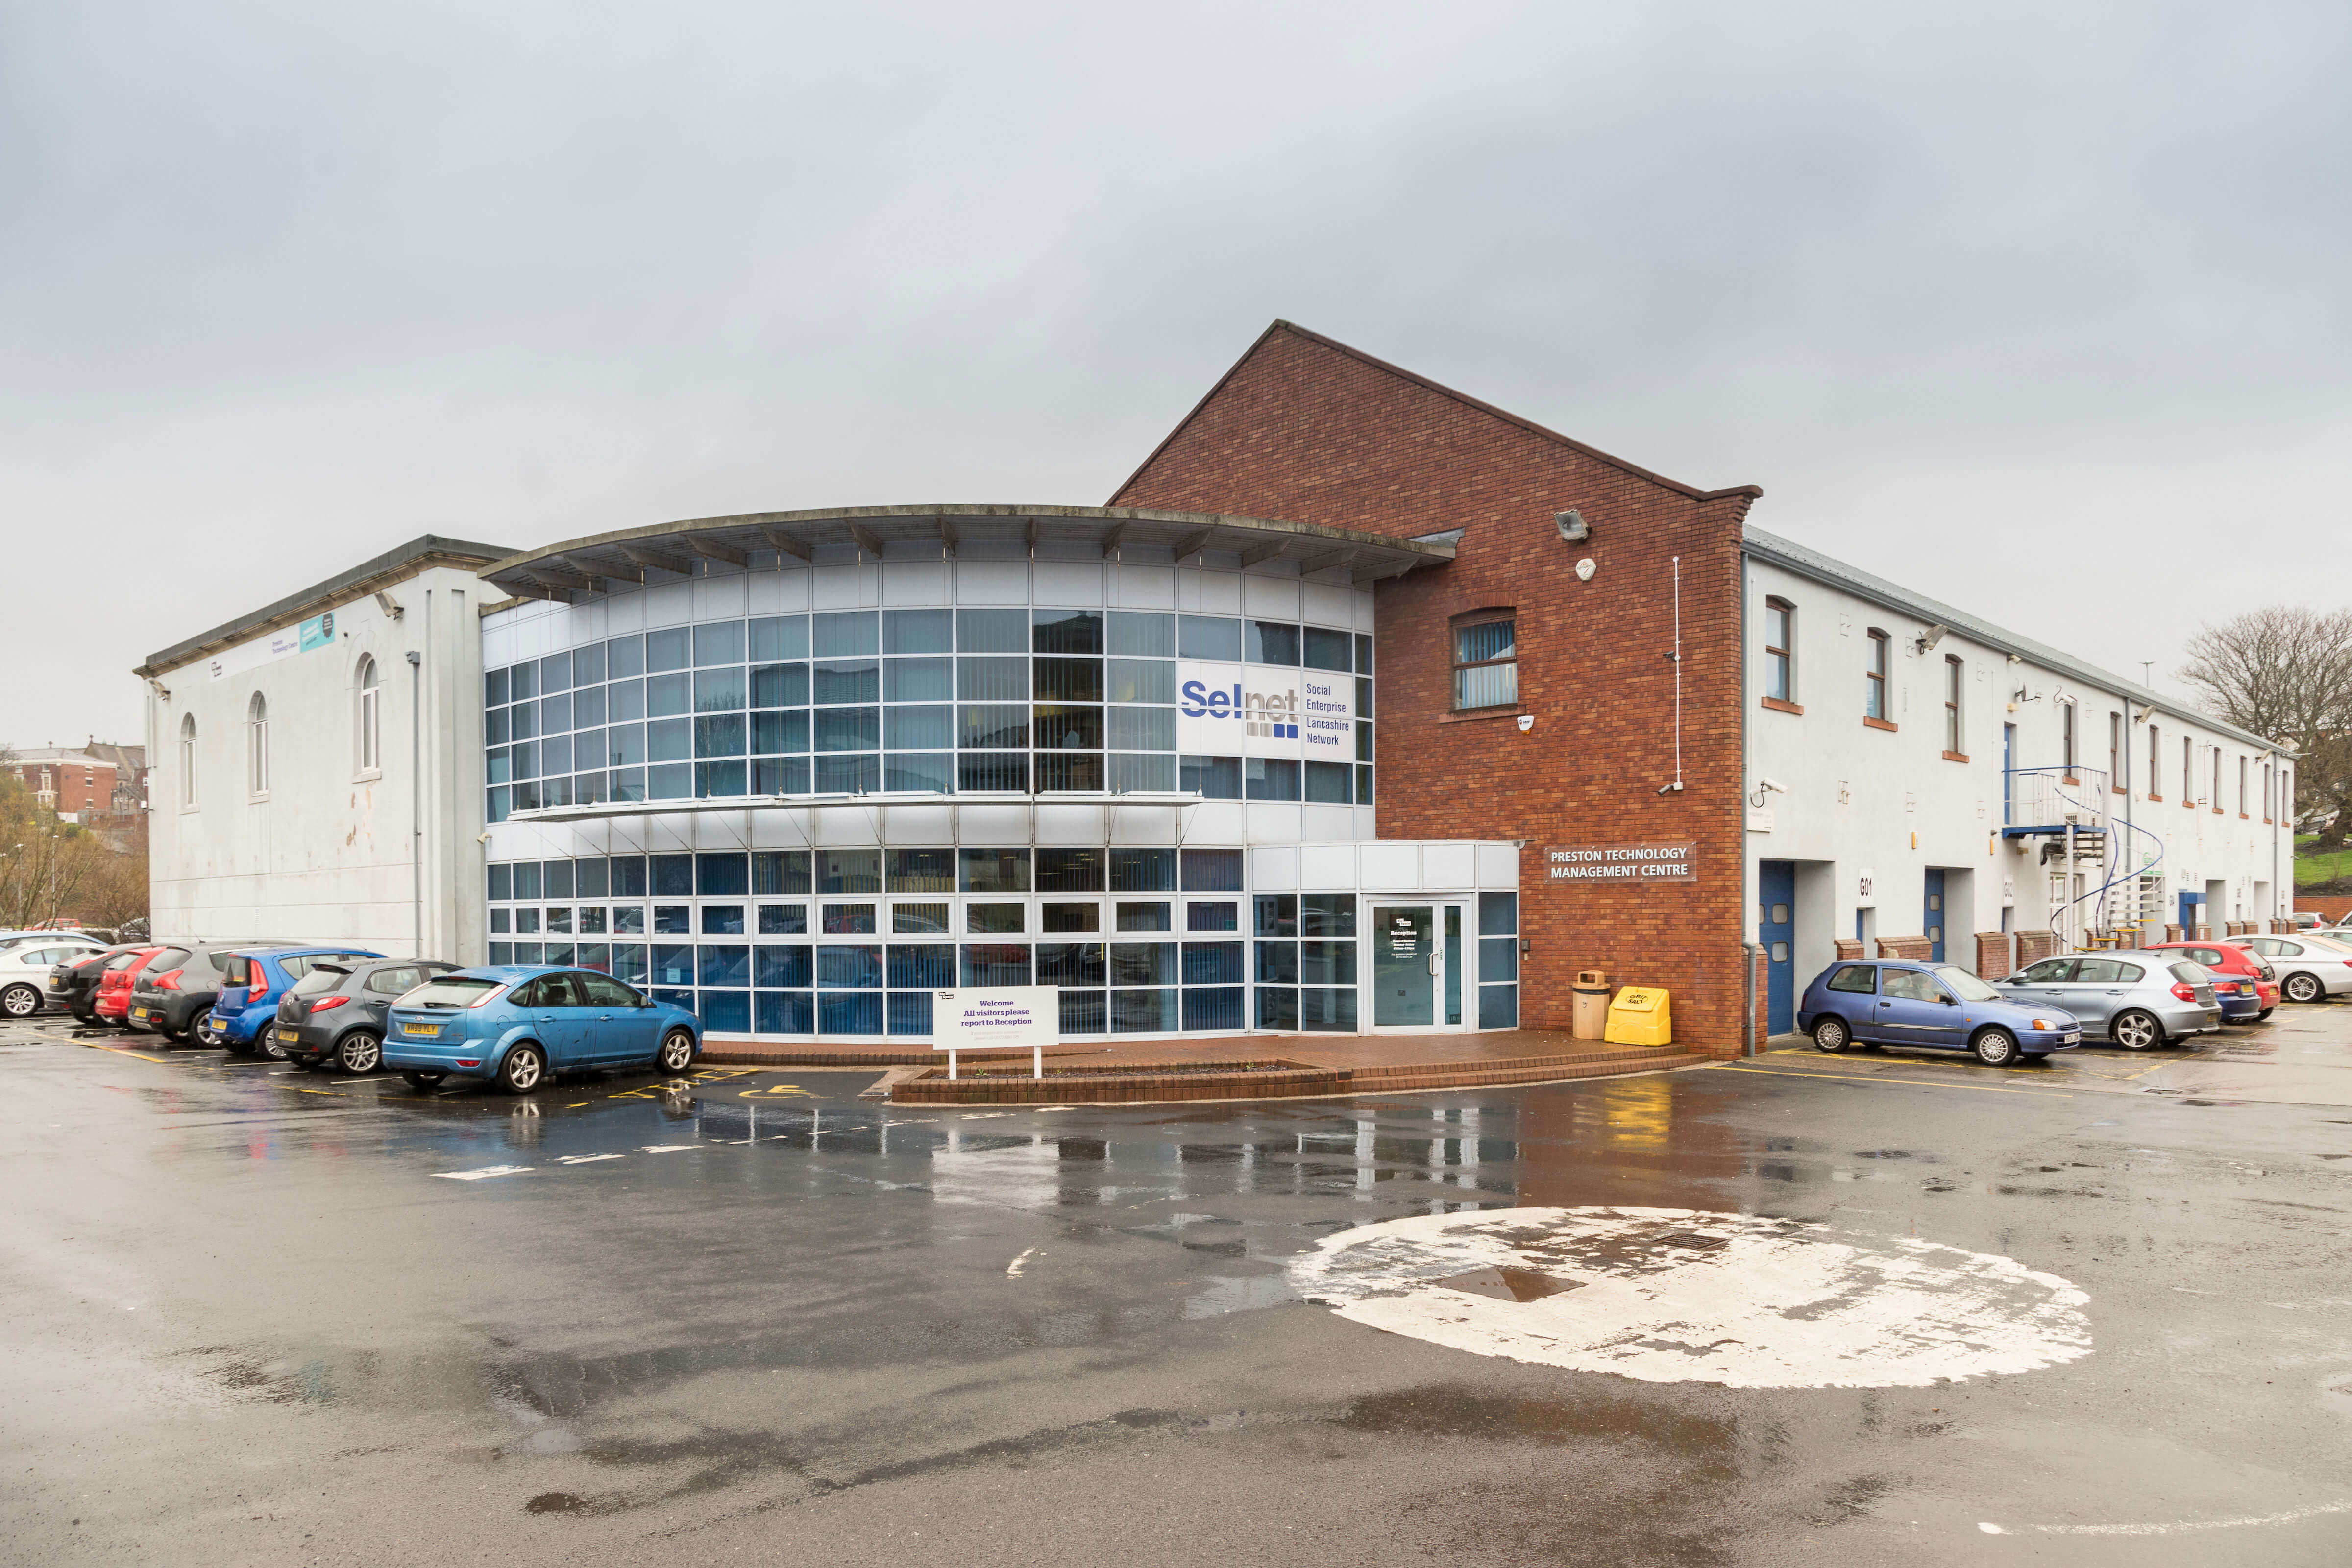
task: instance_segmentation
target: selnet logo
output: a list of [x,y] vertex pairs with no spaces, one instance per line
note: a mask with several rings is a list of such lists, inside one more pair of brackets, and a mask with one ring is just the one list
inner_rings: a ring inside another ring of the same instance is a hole
[[1180,710],[1186,718],[1243,719],[1245,736],[1262,739],[1298,739],[1297,715],[1298,701],[1296,690],[1244,692],[1243,685],[1212,688],[1197,679],[1181,684]]

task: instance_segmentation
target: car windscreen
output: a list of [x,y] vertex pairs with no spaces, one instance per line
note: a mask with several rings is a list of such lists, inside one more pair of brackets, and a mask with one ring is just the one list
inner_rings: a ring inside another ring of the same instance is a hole
[[147,973],[163,974],[178,970],[185,964],[191,955],[186,948],[170,947],[160,951],[147,967]]
[[2194,985],[2210,984],[2213,977],[2210,972],[2198,963],[2183,962],[2168,965],[2168,971],[2175,979]]
[[1933,972],[1941,982],[1964,1001],[1983,1002],[2001,999],[2001,994],[1976,975],[1958,966],[1937,966]]
[[336,990],[351,972],[347,967],[326,964],[320,964],[314,967],[291,988],[289,994],[299,996],[320,994]]
[[436,978],[400,997],[394,1005],[404,1007],[463,1008],[482,998],[485,994],[501,988],[502,982],[457,974]]

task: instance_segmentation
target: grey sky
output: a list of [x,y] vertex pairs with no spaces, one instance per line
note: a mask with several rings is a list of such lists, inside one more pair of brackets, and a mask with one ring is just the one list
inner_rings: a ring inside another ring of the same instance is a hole
[[0,8],[0,740],[137,739],[139,657],[427,530],[526,547],[591,531],[751,508],[944,499],[1098,502],[1273,316],[1286,316],[1692,483],[1763,485],[1759,522],[2119,669],[2168,668],[2199,619],[2275,598],[2351,599],[2352,395],[2344,374],[2352,255],[2352,10],[2330,5],[215,5]]

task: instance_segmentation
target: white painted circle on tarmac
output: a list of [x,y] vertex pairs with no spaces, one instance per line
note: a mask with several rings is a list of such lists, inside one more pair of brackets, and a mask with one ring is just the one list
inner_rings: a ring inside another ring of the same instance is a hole
[[1359,1323],[1471,1352],[1654,1382],[1707,1382],[1738,1387],[1910,1387],[2032,1370],[2078,1359],[2092,1350],[2085,1294],[2063,1279],[2005,1258],[1914,1238],[1872,1238],[1799,1222],[1685,1209],[1584,1207],[1493,1210],[1406,1217],[1337,1233],[1289,1266],[1292,1288]]

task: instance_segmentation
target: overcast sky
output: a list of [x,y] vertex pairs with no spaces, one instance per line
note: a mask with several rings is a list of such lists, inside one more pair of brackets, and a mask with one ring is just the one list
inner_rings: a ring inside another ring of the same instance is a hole
[[2170,668],[2200,620],[2273,600],[2352,601],[2352,422],[2345,312],[2352,272],[2352,6],[2316,5],[509,5],[0,6],[0,741],[139,740],[141,658],[427,531],[522,548],[598,530],[741,510],[946,499],[1098,503],[1274,316],[1289,318],[1692,484],[1763,486],[1755,521],[2126,672]]

